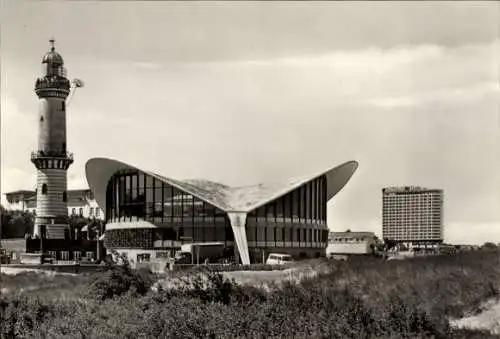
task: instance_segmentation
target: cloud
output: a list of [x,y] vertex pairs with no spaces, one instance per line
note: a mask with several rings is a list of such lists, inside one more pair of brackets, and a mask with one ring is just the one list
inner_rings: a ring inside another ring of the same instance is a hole
[[133,64],[135,65],[134,66],[140,69],[147,70],[156,70],[162,67],[161,64],[148,62],[137,62]]
[[2,1],[2,53],[30,55],[46,47],[48,37],[55,35],[62,49],[71,52],[71,57],[98,55],[116,60],[150,62],[248,60],[316,54],[321,54],[330,51],[363,50],[373,46],[387,49],[403,45],[437,45],[453,47],[471,43],[485,43],[498,38],[499,3],[492,1],[427,3],[411,1],[385,2],[232,2],[222,3],[206,2],[199,4],[172,2],[151,3],[81,2],[73,3],[31,2],[9,1]]
[[407,108],[420,105],[424,105],[435,104],[441,102],[454,102],[455,104],[466,103],[483,98],[489,95],[500,95],[500,87],[498,82],[485,82],[469,86],[436,90],[423,93],[416,93],[412,96],[391,97],[379,98],[367,101],[370,104],[378,107],[391,109],[396,108]]

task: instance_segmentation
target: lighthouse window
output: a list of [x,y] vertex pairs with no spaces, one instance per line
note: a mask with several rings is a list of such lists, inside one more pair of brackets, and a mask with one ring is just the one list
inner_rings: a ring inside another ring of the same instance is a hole
[[43,122],[44,120],[43,116],[40,116],[40,122]]
[[47,194],[48,189],[47,184],[44,183],[42,186],[42,194],[45,195]]
[[61,104],[61,110],[64,111],[65,111],[65,101],[62,101]]
[[64,191],[62,197],[63,202],[67,202],[67,193],[68,192]]

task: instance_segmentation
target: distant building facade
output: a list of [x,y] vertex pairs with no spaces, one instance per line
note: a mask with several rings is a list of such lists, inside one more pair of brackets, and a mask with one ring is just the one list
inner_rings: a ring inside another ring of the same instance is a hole
[[36,192],[29,190],[20,190],[11,192],[4,194],[6,198],[6,205],[4,206],[7,210],[24,211],[28,210],[32,212],[36,211],[36,206],[31,206],[33,205],[28,206],[28,200],[32,200],[36,201]]
[[[78,216],[86,218],[94,218],[104,220],[104,214],[98,205],[91,190],[89,189],[79,189],[75,190],[67,190],[67,210],[69,216]],[[7,203],[5,207],[10,210],[28,211],[32,213],[36,214],[37,202],[37,195],[35,191],[25,190],[13,191],[5,194]]]
[[434,245],[443,242],[443,203],[444,197],[443,190],[439,189],[431,189],[414,186],[408,186],[404,187],[389,187],[382,190],[383,201],[382,204],[382,220],[383,228],[382,230],[383,238],[410,245],[410,246],[429,245]]
[[327,255],[336,254],[361,254],[361,255],[373,253],[374,247],[378,244],[378,239],[374,232],[353,232],[349,230],[344,232],[329,232],[328,248],[326,249]]

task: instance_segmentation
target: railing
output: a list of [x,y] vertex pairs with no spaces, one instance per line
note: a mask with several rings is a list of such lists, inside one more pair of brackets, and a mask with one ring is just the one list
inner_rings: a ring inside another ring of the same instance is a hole
[[50,89],[55,89],[64,90],[68,92],[70,88],[70,84],[69,80],[64,77],[56,76],[58,77],[45,77],[37,79],[35,85],[35,90]]
[[32,160],[36,159],[45,158],[59,158],[73,160],[73,153],[68,152],[54,151],[34,151],[32,152],[31,153],[31,158]]
[[75,260],[55,260],[54,259],[53,264],[58,265],[76,265],[77,263],[77,261]]

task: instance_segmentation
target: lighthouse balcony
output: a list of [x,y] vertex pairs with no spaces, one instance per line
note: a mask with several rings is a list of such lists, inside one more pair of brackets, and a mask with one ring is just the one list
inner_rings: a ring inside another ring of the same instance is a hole
[[35,90],[54,89],[64,90],[69,92],[70,88],[70,81],[66,78],[62,76],[44,76],[46,77],[38,78],[36,81],[35,86]]
[[39,169],[62,169],[67,170],[74,160],[73,157],[73,153],[67,152],[57,152],[39,151],[35,151],[31,153],[31,162]]
[[70,83],[68,79],[63,77],[57,76],[48,76],[41,78],[37,79],[35,86],[35,90],[36,94],[40,97],[54,97],[59,98],[66,99],[70,92]]
[[69,152],[51,151],[33,151],[31,154],[31,158],[32,160],[39,159],[55,159],[53,158],[62,159],[67,159],[73,161],[73,153]]

